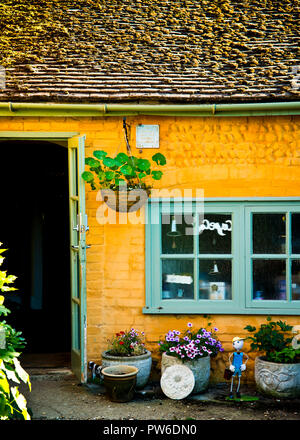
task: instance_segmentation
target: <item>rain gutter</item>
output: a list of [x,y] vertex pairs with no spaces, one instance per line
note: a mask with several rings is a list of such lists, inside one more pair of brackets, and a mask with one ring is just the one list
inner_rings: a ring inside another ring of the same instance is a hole
[[184,116],[207,117],[257,116],[288,115],[300,115],[300,101],[293,102],[254,103],[212,104],[134,104],[130,103],[126,104],[112,104],[108,103],[90,104],[65,103],[61,104],[57,103],[38,103],[0,102],[0,116],[5,117],[24,117],[28,116],[47,117],[94,117],[147,115],[152,116]]

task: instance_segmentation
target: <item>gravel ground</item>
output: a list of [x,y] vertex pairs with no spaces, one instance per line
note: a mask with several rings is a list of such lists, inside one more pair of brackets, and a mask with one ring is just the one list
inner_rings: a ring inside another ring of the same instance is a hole
[[242,395],[258,396],[260,400],[253,402],[229,402],[225,400],[229,389],[227,384],[209,388],[208,392],[197,396],[190,396],[183,400],[171,400],[162,394],[158,384],[152,384],[146,393],[137,393],[132,401],[124,403],[111,402],[104,393],[104,387],[95,384],[81,385],[72,373],[66,370],[58,374],[45,374],[29,372],[31,376],[32,386],[31,392],[24,386],[20,386],[20,391],[24,394],[27,400],[28,407],[32,411],[32,420],[167,420],[173,421],[198,420],[282,420],[300,421],[300,399],[289,400],[269,399],[257,394],[255,389],[249,389],[241,388]]

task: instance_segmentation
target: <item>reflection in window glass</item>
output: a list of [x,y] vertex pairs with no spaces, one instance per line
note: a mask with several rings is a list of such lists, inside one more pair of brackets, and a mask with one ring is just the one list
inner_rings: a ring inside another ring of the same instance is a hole
[[300,300],[300,260],[293,260],[292,263],[292,300]]
[[253,300],[286,300],[286,264],[285,260],[271,260],[257,259],[253,261]]
[[192,215],[168,215],[162,215],[162,254],[193,254],[193,219]]
[[194,279],[193,260],[162,260],[162,299],[194,299]]
[[253,254],[267,254],[271,253],[275,254],[282,253],[286,253],[286,217],[284,213],[279,214],[278,213],[274,214],[253,214]]
[[300,253],[300,213],[296,213],[298,214],[292,214],[292,253]]
[[232,300],[232,263],[230,259],[205,260],[200,259],[199,262],[199,299],[220,300]]
[[227,214],[205,214],[203,220],[199,226],[199,254],[231,254],[231,236],[232,224],[231,215]]

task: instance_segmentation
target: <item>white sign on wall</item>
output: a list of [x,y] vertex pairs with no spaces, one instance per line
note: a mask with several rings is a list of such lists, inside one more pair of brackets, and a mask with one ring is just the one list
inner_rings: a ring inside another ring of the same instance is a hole
[[145,125],[141,124],[141,125],[136,126],[136,148],[140,149],[149,148],[159,148],[159,125]]

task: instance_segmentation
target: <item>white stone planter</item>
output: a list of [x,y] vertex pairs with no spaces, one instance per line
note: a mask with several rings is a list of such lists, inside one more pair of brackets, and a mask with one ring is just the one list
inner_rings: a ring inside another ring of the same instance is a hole
[[265,361],[262,357],[256,357],[255,362],[255,380],[258,391],[268,396],[283,398],[289,398],[300,397],[300,363],[292,364],[285,364]]
[[102,365],[103,367],[119,365],[121,364],[125,365],[134,366],[139,369],[137,376],[136,388],[139,389],[144,388],[147,383],[148,382],[151,370],[152,362],[151,352],[149,351],[142,355],[136,356],[130,356],[126,357],[122,356],[115,356],[109,355],[107,351],[102,352]]
[[195,379],[195,385],[191,394],[195,394],[203,392],[206,390],[209,384],[210,372],[210,356],[205,357],[194,360],[189,360],[184,362],[180,359],[176,357],[168,355],[165,353],[162,354],[161,369],[161,376],[167,367],[172,366],[177,364],[184,365],[190,368],[194,375]]

